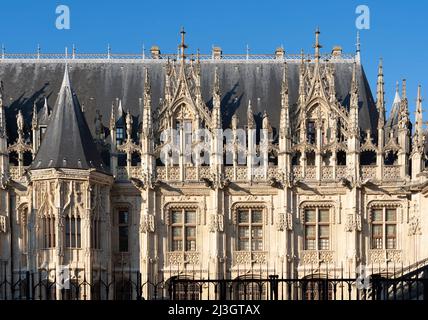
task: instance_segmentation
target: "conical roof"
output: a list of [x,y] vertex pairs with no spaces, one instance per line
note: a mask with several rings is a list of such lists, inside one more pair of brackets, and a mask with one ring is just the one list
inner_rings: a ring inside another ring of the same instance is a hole
[[102,171],[106,171],[103,164],[83,114],[77,97],[71,87],[67,65],[66,66],[62,83],[52,115],[41,145],[34,161],[31,166],[31,170],[51,168],[95,169]]
[[391,128],[395,127],[398,123],[399,113],[400,112],[401,100],[398,90],[398,83],[397,86],[394,99],[393,101],[390,115],[386,124],[386,127]]

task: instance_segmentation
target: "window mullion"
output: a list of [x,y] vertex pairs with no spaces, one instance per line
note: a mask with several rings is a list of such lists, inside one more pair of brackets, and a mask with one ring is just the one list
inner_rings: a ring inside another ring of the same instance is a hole
[[316,208],[315,225],[315,233],[316,249],[319,250],[320,250],[319,237],[319,208]]
[[383,233],[383,247],[385,251],[387,248],[387,241],[386,236],[387,238],[386,231],[386,209],[387,208],[383,207],[383,219],[382,223],[383,227],[382,229]]

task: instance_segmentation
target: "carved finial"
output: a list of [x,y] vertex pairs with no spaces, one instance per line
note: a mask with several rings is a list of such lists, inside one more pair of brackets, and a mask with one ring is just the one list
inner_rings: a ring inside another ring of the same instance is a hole
[[185,37],[186,31],[185,33],[184,27],[182,27],[180,32],[181,36],[181,42],[179,47],[181,52],[181,59],[183,63],[185,59],[185,50],[187,47],[187,45],[185,43]]
[[360,34],[358,29],[357,31],[357,37],[356,48],[356,52],[359,53],[360,51]]
[[380,60],[378,69],[377,88],[377,102],[376,100],[377,107],[379,114],[378,127],[379,129],[384,127],[385,121],[385,109],[384,94],[384,90],[383,69],[383,62],[381,58]]
[[221,128],[222,124],[221,123],[221,115],[220,106],[221,108],[220,85],[219,80],[218,69],[219,68],[215,67],[214,82],[213,103],[213,110],[212,114],[213,128],[217,128],[215,129]]
[[270,129],[270,127],[269,118],[266,110],[264,110],[262,124],[262,128],[265,129]]
[[236,130],[238,126],[238,118],[236,113],[234,113],[232,117],[231,123],[232,129],[232,130]]
[[37,130],[38,125],[37,112],[37,107],[35,101],[33,104],[32,124],[32,130]]
[[320,44],[319,40],[320,30],[318,26],[315,32],[315,46],[314,44],[315,52],[315,58],[317,62],[319,61],[320,57],[320,48],[322,48],[322,46]]
[[352,76],[352,85],[351,83],[352,88],[352,92],[354,93],[358,91],[358,81],[356,73],[357,66],[356,68],[356,63],[355,61],[353,65]]
[[144,83],[145,93],[148,94],[151,92],[151,86],[150,81],[148,68],[146,66],[145,68],[145,79]]
[[132,116],[129,110],[128,111],[126,117],[126,122],[127,138],[129,139],[131,138],[132,128],[132,122],[133,124]]
[[122,103],[121,99],[119,99],[118,110],[118,118],[122,117],[124,112],[122,105]]
[[0,107],[4,106],[3,105],[3,97],[4,89],[3,82],[4,81],[0,80]]
[[403,79],[402,82],[402,99],[406,99],[407,95],[406,97],[406,79]]
[[116,126],[116,122],[115,113],[114,103],[112,103],[111,111],[110,122],[109,126],[110,130],[114,130]]
[[220,94],[220,84],[218,72],[218,68],[216,65],[215,69],[214,82],[214,93],[218,95]]
[[23,116],[21,111],[20,109],[17,115],[17,124],[18,132],[21,136],[22,135],[24,126],[24,121]]
[[283,72],[281,86],[281,93],[284,94],[288,94],[288,88],[287,69],[287,64],[285,61],[283,67]]
[[352,78],[351,90],[350,105],[350,114],[351,122],[352,134],[356,136],[358,135],[358,123],[359,125],[358,112],[358,82],[356,74],[356,71],[357,65],[355,61],[353,65]]
[[248,103],[247,116],[247,125],[249,129],[254,129],[255,127],[255,122],[253,113],[251,104],[251,100],[250,99]]
[[423,129],[423,117],[422,102],[421,89],[421,85],[418,85],[417,96],[416,102],[415,129],[415,135],[417,140],[417,146],[420,147],[424,144]]

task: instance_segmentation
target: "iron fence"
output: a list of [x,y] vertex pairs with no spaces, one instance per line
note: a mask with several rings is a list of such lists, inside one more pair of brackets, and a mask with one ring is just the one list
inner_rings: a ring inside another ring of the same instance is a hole
[[401,275],[391,274],[387,277],[380,274],[372,275],[364,279],[354,278],[334,278],[322,277],[314,274],[303,279],[285,278],[276,274],[272,274],[262,278],[257,275],[247,275],[230,279],[206,279],[180,275],[157,281],[144,281],[143,274],[135,271],[122,271],[108,273],[104,271],[93,271],[89,273],[82,269],[79,273],[72,272],[65,278],[60,277],[57,270],[43,270],[35,272],[26,271],[15,273],[12,280],[4,275],[0,283],[0,300],[428,300],[428,274],[426,269],[422,269]]

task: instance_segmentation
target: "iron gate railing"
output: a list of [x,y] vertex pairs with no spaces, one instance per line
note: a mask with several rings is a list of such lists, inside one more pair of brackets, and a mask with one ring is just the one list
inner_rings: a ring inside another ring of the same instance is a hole
[[5,278],[0,281],[0,300],[144,300],[272,300],[428,300],[428,278],[425,270],[407,277],[403,275],[396,278],[386,278],[379,275],[372,275],[367,283],[361,283],[360,279],[344,278],[321,278],[314,276],[310,278],[296,279],[287,279],[274,274],[264,278],[247,276],[243,278],[227,279],[197,279],[190,277],[178,276],[156,282],[142,281],[142,274],[138,272],[114,272],[110,274],[103,272],[98,272],[87,279],[85,275],[81,277],[71,277],[65,280],[52,275],[52,270],[41,270],[35,274],[27,271],[15,275],[13,281]]

